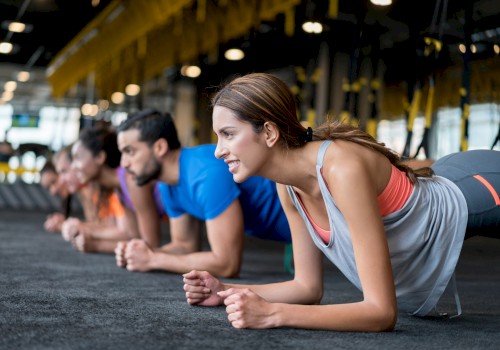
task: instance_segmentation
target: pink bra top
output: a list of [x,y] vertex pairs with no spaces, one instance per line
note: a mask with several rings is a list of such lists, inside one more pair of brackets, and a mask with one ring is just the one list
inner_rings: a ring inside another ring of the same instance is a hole
[[[391,177],[385,189],[377,198],[380,213],[382,217],[386,216],[401,209],[409,198],[413,190],[413,185],[406,175],[406,173],[398,169],[393,164],[392,166]],[[320,227],[314,222],[298,196],[297,197],[302,207],[312,225],[324,242],[328,243],[330,239],[330,231]]]

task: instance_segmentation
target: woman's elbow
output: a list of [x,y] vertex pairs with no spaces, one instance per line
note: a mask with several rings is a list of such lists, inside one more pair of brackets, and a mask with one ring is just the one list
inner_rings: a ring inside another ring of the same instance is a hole
[[393,331],[396,325],[397,321],[398,311],[397,313],[397,308],[391,308],[387,308],[377,314],[376,320],[373,324],[373,329],[370,331],[377,332],[388,332]]

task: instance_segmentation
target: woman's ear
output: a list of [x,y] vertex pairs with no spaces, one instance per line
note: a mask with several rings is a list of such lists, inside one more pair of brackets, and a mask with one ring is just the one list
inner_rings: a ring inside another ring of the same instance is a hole
[[266,145],[269,147],[273,147],[279,139],[280,135],[279,130],[276,124],[272,122],[265,122],[263,126],[263,130],[265,137]]
[[106,155],[105,151],[99,151],[99,152],[96,157],[96,159],[97,163],[101,166],[105,164],[106,159]]

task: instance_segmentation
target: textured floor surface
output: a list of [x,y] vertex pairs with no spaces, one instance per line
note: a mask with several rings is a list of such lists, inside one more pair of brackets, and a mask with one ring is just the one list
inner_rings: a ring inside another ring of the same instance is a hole
[[[116,267],[112,255],[82,254],[76,251],[59,236],[44,232],[42,226],[45,214],[25,212],[1,211],[0,216],[0,349],[201,349],[467,349],[498,349],[500,342],[500,240],[475,237],[465,242],[457,273],[457,281],[464,314],[456,319],[422,319],[400,314],[395,331],[390,333],[347,333],[293,329],[241,330],[232,328],[227,320],[224,307],[206,308],[189,306],[185,301],[181,276],[174,274],[158,272],[148,273],[131,273]],[[240,281],[246,283],[258,283],[289,279],[283,268],[283,247],[278,244],[248,239]],[[326,264],[324,304],[357,300],[360,294],[330,264]]]

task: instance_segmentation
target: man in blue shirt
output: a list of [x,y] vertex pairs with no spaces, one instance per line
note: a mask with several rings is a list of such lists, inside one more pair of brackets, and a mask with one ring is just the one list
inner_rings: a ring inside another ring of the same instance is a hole
[[[156,179],[160,181],[160,190],[165,209],[170,220],[170,230],[171,242],[155,250],[151,249],[144,241],[136,239],[119,244],[116,250],[117,264],[133,271],[164,270],[179,273],[184,273],[195,269],[208,271],[219,277],[238,277],[241,265],[243,251],[244,233],[261,238],[291,243],[291,237],[288,222],[280,204],[275,183],[260,177],[253,177],[240,184],[236,183],[223,160],[217,159],[214,155],[216,145],[209,144],[192,147],[181,147],[171,115],[153,109],[131,114],[118,128],[118,146],[122,153],[121,164],[133,177],[139,186]],[[199,223],[204,223],[211,251],[201,251]]]

